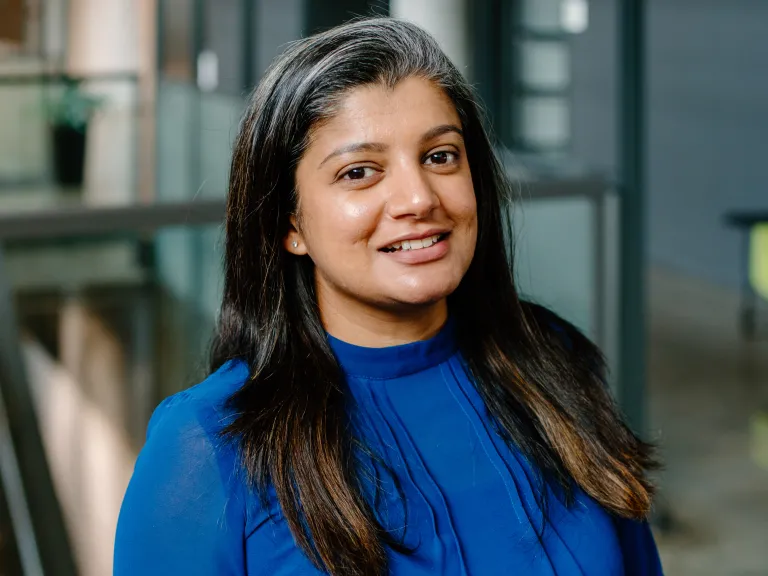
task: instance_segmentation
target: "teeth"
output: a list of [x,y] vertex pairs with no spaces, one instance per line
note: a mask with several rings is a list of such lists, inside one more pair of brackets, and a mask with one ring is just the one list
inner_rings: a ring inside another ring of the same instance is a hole
[[419,240],[414,240],[398,242],[392,244],[385,249],[388,251],[396,251],[400,250],[405,251],[412,250],[416,250],[429,247],[439,241],[440,234]]

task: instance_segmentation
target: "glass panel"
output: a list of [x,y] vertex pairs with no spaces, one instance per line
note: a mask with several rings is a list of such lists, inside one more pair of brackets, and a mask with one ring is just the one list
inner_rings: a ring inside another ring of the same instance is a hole
[[[617,280],[619,227],[618,222],[619,201],[613,191],[591,183],[582,193],[550,197],[537,197],[535,192],[523,197],[514,210],[514,223],[516,255],[515,272],[519,288],[525,296],[549,307],[581,329],[601,347],[606,358],[611,374],[615,375],[618,361],[618,313],[619,293]],[[610,384],[616,384],[611,376]]]
[[595,313],[593,307],[595,254],[593,238],[594,214],[588,198],[584,197],[543,199],[525,201],[515,210],[514,221],[516,237],[516,277],[522,292],[536,301],[551,308],[589,334],[593,334]]
[[[190,27],[198,15],[201,19],[199,54],[195,55],[196,75],[182,79],[168,75],[162,70],[157,92],[156,136],[157,140],[156,191],[158,198],[162,200],[198,197],[222,197],[226,191],[232,142],[236,134],[244,103],[246,72],[245,52],[247,40],[244,22],[245,4],[240,0],[230,0],[215,3],[207,0],[199,4],[200,14],[193,13],[191,8],[175,17],[189,22]],[[191,55],[196,48],[190,43],[188,47]],[[166,10],[171,10],[171,4],[166,0]]]
[[226,190],[233,141],[236,135],[244,105],[243,98],[219,93],[202,93],[195,86],[173,82],[161,82],[158,89],[157,140],[157,197],[162,200],[190,199],[194,197],[224,197]]
[[519,82],[528,89],[555,90],[566,89],[570,82],[570,56],[568,46],[560,41],[521,40],[518,44],[518,50],[520,71]]
[[516,100],[515,112],[517,113],[518,138],[524,147],[540,148],[561,148],[568,143],[570,135],[570,111],[567,99],[563,97],[536,97],[521,97]]
[[49,171],[48,141],[49,135],[44,112],[44,87],[36,82],[18,85],[0,84],[0,160],[0,198],[5,187],[42,179]]
[[232,145],[238,131],[240,118],[244,108],[244,101],[242,97],[218,93],[200,95],[200,138],[199,143],[200,149],[199,182],[195,188],[201,197],[221,197],[225,195],[227,188],[230,163],[232,155]]
[[199,180],[196,176],[194,146],[198,137],[193,120],[197,114],[198,102],[198,90],[191,84],[160,80],[158,86],[157,97],[156,132],[157,136],[156,187],[157,198],[178,200],[191,197],[199,187]]
[[521,2],[519,23],[524,29],[545,32],[561,32],[561,12],[562,0],[524,0]]

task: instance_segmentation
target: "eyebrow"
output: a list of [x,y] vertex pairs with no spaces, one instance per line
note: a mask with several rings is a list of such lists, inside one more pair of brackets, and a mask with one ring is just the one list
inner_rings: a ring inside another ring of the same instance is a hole
[[453,132],[457,134],[463,138],[463,133],[462,129],[455,125],[451,124],[443,124],[435,127],[427,131],[421,138],[421,142],[424,143],[434,139],[445,134]]
[[[383,152],[387,150],[388,146],[382,143],[368,142],[362,142],[358,143],[352,143],[341,147],[335,150],[325,157],[319,165],[319,168],[332,158],[346,154],[365,151],[370,152]],[[451,124],[444,124],[432,128],[423,134],[420,139],[421,144],[427,142],[447,133],[455,133],[463,138],[463,132],[458,126]]]
[[362,143],[354,143],[346,145],[335,150],[323,159],[323,161],[318,165],[321,166],[332,158],[345,154],[364,151],[373,152],[384,152],[387,148],[387,144],[379,143],[360,142]]

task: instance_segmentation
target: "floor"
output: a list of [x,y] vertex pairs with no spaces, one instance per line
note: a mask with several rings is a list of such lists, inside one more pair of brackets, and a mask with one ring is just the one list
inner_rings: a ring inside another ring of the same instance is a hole
[[666,575],[674,576],[768,576],[768,464],[756,455],[768,451],[766,432],[759,433],[761,418],[768,419],[768,315],[764,315],[762,340],[746,344],[737,333],[737,298],[730,291],[706,286],[656,269],[650,276],[649,394],[651,428],[661,447],[666,470],[660,476],[662,488],[657,512],[668,529],[658,531],[657,537]]

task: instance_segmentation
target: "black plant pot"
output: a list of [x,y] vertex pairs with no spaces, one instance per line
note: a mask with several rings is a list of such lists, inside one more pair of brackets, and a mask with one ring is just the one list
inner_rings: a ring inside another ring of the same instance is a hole
[[53,125],[52,130],[54,175],[57,183],[63,186],[80,186],[83,182],[85,155],[86,144],[87,126],[80,130],[64,125]]

